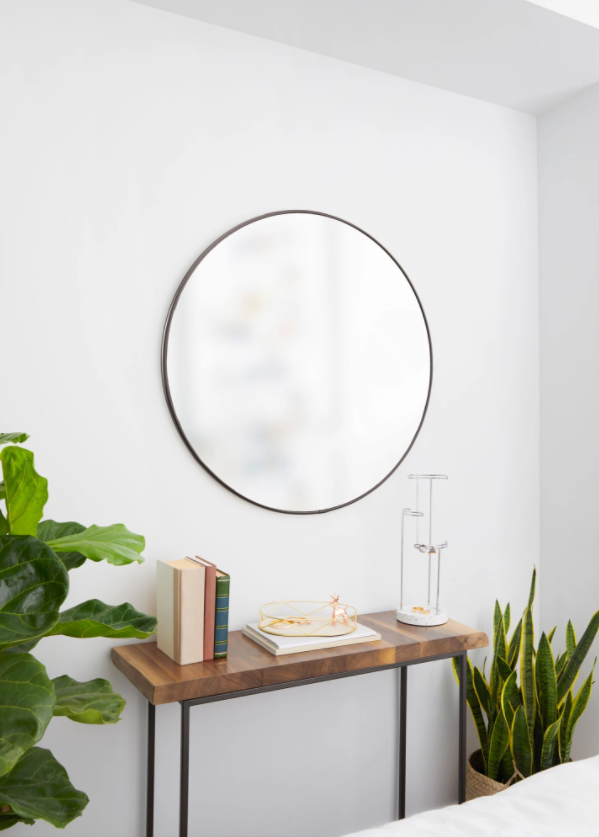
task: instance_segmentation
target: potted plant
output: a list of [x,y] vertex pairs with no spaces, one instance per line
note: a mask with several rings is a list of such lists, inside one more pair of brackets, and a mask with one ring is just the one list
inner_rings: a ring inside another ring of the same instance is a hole
[[69,572],[87,562],[105,560],[117,566],[143,560],[144,538],[127,530],[123,524],[102,527],[42,520],[44,505],[48,498],[47,480],[35,472],[33,452],[18,446],[29,437],[23,433],[0,434],[2,476],[0,499],[5,501],[6,515],[0,509],[0,729],[0,832],[20,823],[32,824],[40,818],[62,829],[82,813],[89,800],[86,794],[74,788],[65,769],[48,750],[37,746],[53,716],[63,716],[81,724],[116,724],[126,703],[103,678],[80,683],[66,674],[50,680],[44,667],[30,652],[44,636],[62,635],[80,638],[94,637],[147,638],[155,631],[156,619],[136,610],[128,603],[114,607],[94,599],[60,612],[69,590]]
[[[535,649],[533,607],[537,574],[534,569],[528,603],[520,620],[508,641],[511,618],[509,603],[503,612],[496,600],[493,625],[493,657],[488,680],[485,675],[486,659],[482,671],[467,662],[467,700],[479,737],[480,749],[471,755],[468,763],[466,799],[493,794],[538,772],[569,761],[574,730],[589,701],[593,683],[593,670],[574,696],[573,688],[583,662],[599,629],[599,611],[595,613],[578,643],[570,620],[566,629],[566,651],[554,658],[552,644],[555,628],[547,635],[543,633]],[[454,659],[454,672],[459,684],[459,668]],[[518,685],[518,662],[521,681]]]

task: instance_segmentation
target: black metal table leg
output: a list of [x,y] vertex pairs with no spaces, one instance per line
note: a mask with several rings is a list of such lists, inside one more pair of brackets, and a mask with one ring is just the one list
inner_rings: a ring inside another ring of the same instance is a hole
[[407,681],[408,671],[407,666],[400,667],[400,708],[399,731],[399,814],[398,819],[404,819],[406,815],[406,761],[407,739]]
[[466,745],[467,699],[467,652],[463,652],[459,657],[459,677],[460,681],[459,692],[459,769],[458,792],[458,805],[466,801],[466,770],[467,764]]
[[153,837],[154,833],[154,798],[155,776],[155,706],[149,702],[148,705],[148,728],[147,751],[147,782],[146,805],[146,837]]
[[181,705],[181,756],[180,779],[180,818],[179,837],[188,837],[188,813],[189,791],[189,752],[190,730],[190,704],[182,700]]

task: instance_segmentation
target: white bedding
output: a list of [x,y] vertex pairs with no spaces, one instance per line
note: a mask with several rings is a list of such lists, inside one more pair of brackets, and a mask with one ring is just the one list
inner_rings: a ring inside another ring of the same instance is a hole
[[599,756],[559,766],[529,778],[513,787],[494,796],[481,798],[463,804],[423,813],[382,827],[360,832],[360,837],[571,837],[599,837]]

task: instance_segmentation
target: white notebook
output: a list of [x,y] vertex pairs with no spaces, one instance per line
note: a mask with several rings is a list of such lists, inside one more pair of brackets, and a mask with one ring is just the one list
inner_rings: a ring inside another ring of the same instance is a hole
[[243,630],[243,634],[254,641],[274,655],[281,655],[313,650],[360,643],[381,640],[381,635],[372,629],[359,624],[354,632],[334,637],[288,637],[271,634],[263,631],[258,627],[258,623],[249,623]]

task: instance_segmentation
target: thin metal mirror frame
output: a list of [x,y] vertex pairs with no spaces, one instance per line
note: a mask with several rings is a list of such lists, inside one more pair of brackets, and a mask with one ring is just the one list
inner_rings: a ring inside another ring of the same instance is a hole
[[[433,353],[431,336],[427,318],[421,301],[412,282],[403,268],[390,252],[371,235],[356,225],[336,216],[318,211],[297,209],[276,211],[257,216],[239,224],[226,232],[210,244],[193,263],[185,275],[175,294],[168,311],[163,333],[161,352],[161,367],[163,388],[168,408],[174,423],[184,443],[194,458],[219,484],[238,497],[256,506],[272,511],[285,514],[305,515],[320,514],[340,509],[357,502],[376,490],[397,470],[412,448],[420,432],[428,410],[432,388],[433,374]],[[208,467],[195,450],[186,436],[178,417],[172,399],[168,377],[168,344],[172,319],[180,298],[188,282],[201,262],[217,245],[240,229],[267,218],[288,214],[310,214],[332,219],[353,228],[367,237],[382,249],[396,265],[408,283],[418,303],[425,324],[429,348],[430,364],[430,372],[427,396],[421,420],[409,445],[399,460],[386,476],[370,489],[352,500],[329,508],[306,511],[289,510],[268,506],[250,498],[231,487]]]

